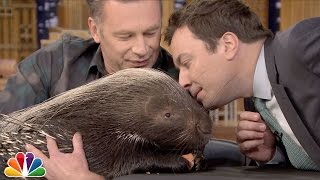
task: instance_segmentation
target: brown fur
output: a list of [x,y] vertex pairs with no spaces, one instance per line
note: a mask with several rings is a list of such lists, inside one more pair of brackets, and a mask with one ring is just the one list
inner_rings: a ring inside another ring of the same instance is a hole
[[[0,150],[6,161],[9,157],[7,149],[13,146],[22,147],[26,142],[30,142],[46,153],[46,144],[41,142],[36,143],[37,139],[45,142],[44,135],[48,134],[56,138],[60,149],[65,152],[70,152],[72,148],[71,138],[74,133],[78,131],[83,135],[84,147],[90,170],[107,177],[114,177],[132,173],[138,171],[172,171],[176,172],[188,170],[186,159],[181,158],[182,154],[193,152],[202,152],[211,135],[212,124],[207,112],[174,80],[162,72],[150,69],[127,69],[66,92],[41,104],[9,114],[9,118],[4,116],[0,120],[2,128],[1,142],[14,141],[14,144],[1,145]],[[33,138],[19,142],[24,135],[20,132],[28,132]],[[10,132],[19,132],[19,134],[12,136]]]

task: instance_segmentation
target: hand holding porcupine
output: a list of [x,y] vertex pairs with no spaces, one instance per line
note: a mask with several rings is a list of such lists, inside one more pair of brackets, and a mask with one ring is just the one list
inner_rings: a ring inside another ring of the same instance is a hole
[[90,171],[88,165],[87,160],[85,156],[85,152],[84,152],[82,139],[80,133],[76,133],[72,139],[73,147],[73,153],[66,153],[60,152],[56,143],[55,140],[47,136],[47,146],[49,154],[49,158],[39,150],[33,146],[29,144],[26,145],[26,149],[28,152],[32,152],[35,156],[40,158],[43,162],[43,166],[45,166],[46,172],[45,177],[49,180],[74,180],[72,179],[81,180],[104,180],[104,177]]
[[94,172],[109,178],[116,177],[136,172],[145,172],[149,171],[160,172],[185,172],[189,171],[187,160],[180,156],[184,154],[194,153],[196,159],[195,168],[199,169],[204,165],[200,162],[205,145],[211,136],[212,123],[207,112],[174,80],[163,72],[151,69],[133,69],[122,70],[103,78],[99,79],[88,84],[65,92],[41,104],[0,117],[1,134],[0,138],[1,142],[0,152],[2,165],[17,152],[23,150],[26,143],[32,144],[43,152],[47,153],[45,136],[49,135],[55,138],[61,152],[71,152],[73,149],[71,140],[74,132],[80,132],[83,137],[83,144],[90,171]]

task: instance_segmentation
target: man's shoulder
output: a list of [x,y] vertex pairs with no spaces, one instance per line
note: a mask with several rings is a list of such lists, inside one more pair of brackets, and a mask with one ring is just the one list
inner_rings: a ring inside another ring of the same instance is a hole
[[94,46],[99,45],[91,38],[84,38],[76,36],[69,34],[63,34],[59,40],[56,43],[61,45],[65,48],[69,47],[72,48],[77,48],[78,50],[85,49],[86,49],[91,46]]
[[159,55],[160,61],[158,62],[161,62],[160,67],[156,67],[164,71],[173,78],[177,80],[178,80],[179,72],[175,67],[174,64],[171,54],[165,49],[161,47]]
[[[314,39],[319,37],[320,35],[320,17],[314,17],[316,18],[311,18],[305,19],[289,27],[289,28],[284,31],[277,33],[277,38],[289,45],[289,46],[292,45],[297,46],[295,45],[304,46],[309,43],[311,43],[307,41],[314,41]],[[303,42],[305,43],[300,43]]]
[[292,26],[292,33],[295,33],[300,36],[301,35],[306,34],[304,33],[312,31],[310,32],[320,33],[319,31],[316,31],[316,29],[319,29],[320,25],[320,17],[316,17],[312,18],[308,18],[301,21]]
[[68,34],[63,34],[58,40],[46,46],[39,49],[23,60],[18,64],[19,68],[25,69],[29,69],[36,65],[43,67],[56,67],[59,69],[63,68],[64,61],[73,61],[78,59],[76,58],[86,54],[92,56],[98,48],[99,44],[95,43],[93,39],[84,39],[77,36],[72,35]]
[[160,53],[164,56],[172,59],[172,56],[171,55],[165,48],[161,47],[160,48]]
[[50,56],[53,58],[58,57],[56,58],[62,59],[59,57],[69,57],[78,56],[83,53],[90,49],[90,51],[93,51],[93,49],[98,49],[99,44],[95,43],[93,39],[92,38],[86,39],[76,36],[68,34],[63,34],[59,39],[54,42],[43,47],[42,47],[33,53],[27,58],[25,59],[30,59],[30,57],[33,59],[39,56]]
[[292,50],[291,57],[294,57],[307,66],[312,72],[316,72],[319,75],[320,71],[315,69],[320,65],[318,60],[320,55],[319,53],[320,41],[320,17],[315,17],[317,18],[312,18],[306,19],[298,23],[290,29],[287,44],[289,48],[288,49]]
[[[316,47],[317,50],[320,44],[320,41],[316,40],[320,38],[320,17],[315,17],[317,18],[311,18],[303,20],[293,25],[287,29],[283,31],[276,34],[275,38],[270,41],[273,46],[275,46],[274,50],[280,53],[290,52],[292,57],[293,56],[299,56],[307,53],[305,52],[309,50],[313,50],[312,51],[315,49],[309,47]],[[281,50],[286,48],[286,51]]]

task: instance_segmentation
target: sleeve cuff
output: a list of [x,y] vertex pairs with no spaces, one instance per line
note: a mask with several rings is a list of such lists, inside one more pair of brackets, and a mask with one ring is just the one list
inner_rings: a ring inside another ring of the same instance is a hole
[[269,161],[265,163],[261,163],[257,162],[258,166],[268,165],[277,164],[281,164],[285,162],[286,160],[286,158],[282,151],[280,147],[276,146],[276,150],[274,155],[273,158]]
[[285,156],[282,151],[281,148],[280,149],[277,145],[276,147],[276,151],[272,159],[268,162],[265,164],[280,164],[285,162],[286,160]]

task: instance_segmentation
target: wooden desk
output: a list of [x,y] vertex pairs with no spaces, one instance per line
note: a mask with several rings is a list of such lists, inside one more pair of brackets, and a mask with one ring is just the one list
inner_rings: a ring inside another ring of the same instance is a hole
[[203,172],[181,173],[168,173],[138,174],[134,174],[120,177],[114,179],[119,180],[164,180],[162,179],[171,180],[181,180],[179,179],[188,180],[198,180],[196,179],[205,180],[303,180],[320,180],[320,172],[307,171],[303,171],[295,169],[290,168],[270,167],[250,167],[248,166],[244,167],[240,167],[234,166],[236,167],[212,167],[208,170]]

